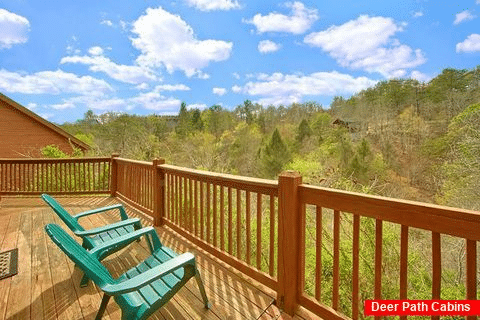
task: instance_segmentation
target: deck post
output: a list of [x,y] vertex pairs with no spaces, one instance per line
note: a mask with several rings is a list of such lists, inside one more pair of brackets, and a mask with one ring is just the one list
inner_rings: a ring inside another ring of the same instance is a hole
[[115,159],[116,157],[120,157],[118,153],[113,153],[111,156],[110,164],[111,168],[110,173],[111,177],[110,182],[110,192],[112,197],[115,197],[117,191],[118,177],[118,165]]
[[300,269],[300,258],[301,214],[302,214],[300,202],[298,196],[298,187],[302,182],[302,178],[299,173],[292,171],[281,172],[278,181],[279,188],[278,205],[278,279],[277,302],[280,308],[288,314],[293,316],[296,310],[301,276],[300,273],[304,271]]
[[165,158],[153,159],[154,177],[154,195],[153,193],[154,201],[153,215],[154,217],[154,225],[159,226],[163,225],[164,221],[165,209],[165,175],[163,169],[158,167],[160,165],[165,163]]

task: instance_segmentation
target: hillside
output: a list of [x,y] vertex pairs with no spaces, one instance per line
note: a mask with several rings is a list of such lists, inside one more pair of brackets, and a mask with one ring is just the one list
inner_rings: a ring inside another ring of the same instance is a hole
[[480,66],[472,70],[445,69],[442,73],[426,84],[410,79],[395,79],[379,82],[375,86],[348,98],[335,97],[329,110],[314,102],[275,107],[256,104],[247,100],[230,111],[216,105],[204,110],[188,109],[184,102],[177,117],[167,117],[155,115],[145,116],[111,113],[97,115],[90,111],[79,121],[62,125],[64,129],[93,146],[93,155],[108,155],[116,151],[125,157],[146,160],[162,156],[168,163],[193,168],[266,178],[275,178],[281,170],[290,169],[301,171],[305,182],[324,186],[407,199],[433,202],[479,210],[480,206],[478,194],[480,166]]

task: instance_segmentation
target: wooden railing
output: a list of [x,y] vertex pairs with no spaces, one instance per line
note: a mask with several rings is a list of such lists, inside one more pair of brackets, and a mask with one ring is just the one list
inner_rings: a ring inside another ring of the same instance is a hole
[[[295,219],[300,226],[298,273],[300,275],[296,302],[325,319],[341,319],[346,310],[341,310],[339,303],[341,289],[351,292],[351,311],[349,315],[353,320],[363,316],[362,308],[363,304],[360,294],[362,275],[359,270],[360,258],[370,258],[362,256],[360,236],[361,226],[370,224],[371,228],[365,227],[373,234],[374,252],[372,259],[374,279],[372,285],[374,290],[370,294],[370,299],[418,299],[411,290],[408,277],[414,275],[414,266],[409,265],[409,238],[412,234],[418,238],[421,231],[431,233],[431,244],[416,250],[431,252],[427,259],[431,268],[429,275],[431,279],[431,295],[425,299],[446,299],[442,294],[442,246],[441,239],[451,236],[463,239],[465,256],[464,264],[466,272],[464,277],[466,293],[464,299],[477,300],[477,243],[480,239],[480,214],[476,212],[416,202],[393,199],[335,190],[305,185],[298,185],[299,210]],[[385,297],[382,292],[385,263],[383,257],[387,251],[399,251],[397,264],[398,274],[388,276],[398,281],[399,291],[393,296]],[[322,265],[324,256],[321,251],[325,248],[330,248],[333,259],[330,272],[332,279],[331,297],[329,307],[322,297],[322,276],[329,273]],[[307,268],[305,264],[308,245],[307,230],[311,229],[314,224],[315,261],[310,279],[306,279]],[[350,254],[351,264],[346,267],[352,271],[348,283],[340,283],[340,260]],[[388,223],[390,237],[394,236],[398,246],[385,248],[382,244],[385,240],[384,233]],[[352,243],[350,252],[340,251],[340,240]],[[322,231],[326,231],[325,220],[331,229],[332,240],[322,235]],[[315,283],[309,294],[305,289],[306,280]],[[332,245],[325,245],[329,240]],[[364,238],[363,244],[369,240]],[[440,317],[432,316],[432,320]],[[476,319],[475,315],[468,319]]]
[[[166,225],[213,255],[277,292],[277,303],[286,313],[293,314],[302,307],[325,319],[363,318],[363,300],[367,298],[409,299],[418,298],[412,291],[411,277],[415,276],[410,260],[412,243],[418,242],[419,233],[428,233],[428,241],[420,250],[428,256],[426,280],[431,282],[431,294],[422,293],[425,299],[442,299],[445,294],[442,290],[442,276],[445,272],[444,242],[451,237],[463,242],[465,258],[461,253],[465,298],[471,300],[477,299],[477,243],[480,239],[480,216],[478,212],[322,188],[303,184],[301,176],[294,172],[283,172],[277,181],[249,178],[189,169],[165,164],[163,159],[150,162],[129,160],[111,156],[113,158],[0,160],[0,194],[77,193],[104,193],[109,192],[151,216],[156,225]],[[395,281],[393,293],[384,291],[389,281]],[[368,274],[362,273],[361,266],[370,264]],[[390,252],[397,252],[393,260]],[[365,250],[369,245],[373,250]]]
[[131,205],[152,216],[154,207],[154,168],[151,162],[138,161],[119,158],[114,158],[114,170],[116,174],[116,187],[115,191],[117,196]]
[[204,249],[270,288],[276,289],[276,232],[278,185],[276,181],[235,176],[189,169],[164,164],[159,166],[163,173],[165,189],[165,204],[164,223],[179,233],[185,236]]
[[110,189],[109,181],[110,177],[110,158],[70,158],[68,159],[0,159],[0,194],[8,195],[39,194],[46,192],[53,194],[85,194],[108,193]]

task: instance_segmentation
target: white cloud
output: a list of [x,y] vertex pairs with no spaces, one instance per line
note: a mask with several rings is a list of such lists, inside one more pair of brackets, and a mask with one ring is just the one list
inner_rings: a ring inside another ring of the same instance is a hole
[[101,47],[97,46],[95,46],[90,48],[89,47],[89,51],[88,49],[89,54],[95,56],[99,55],[103,55],[104,51]]
[[413,79],[415,79],[421,82],[429,82],[432,78],[432,77],[428,75],[423,73],[416,70],[415,70],[411,72],[411,76],[409,76]]
[[235,1],[230,0],[186,0],[187,4],[200,10],[201,11],[225,10],[238,9],[242,8],[241,7],[237,0],[233,0]]
[[457,14],[456,15],[455,21],[452,23],[455,25],[457,25],[463,22],[475,19],[476,17],[476,16],[471,14],[469,10],[466,10],[462,12]]
[[71,102],[63,102],[65,103],[57,104],[50,105],[50,107],[56,110],[74,109],[76,105]]
[[225,95],[227,93],[227,89],[223,88],[215,87],[212,90],[213,94],[221,96]]
[[156,9],[148,8],[145,15],[138,18],[133,24],[132,32],[136,34],[137,38],[132,39],[133,46],[143,53],[137,59],[138,64],[150,67],[157,67],[164,66],[170,74],[177,70],[184,71],[187,76],[191,77],[197,74],[211,62],[223,61],[229,58],[232,50],[233,43],[217,40],[197,40],[191,27],[177,15],[171,14],[160,7]]
[[188,111],[189,110],[196,109],[203,110],[208,108],[209,107],[205,104],[201,104],[199,103],[197,104],[191,104],[187,106]]
[[4,9],[0,9],[0,49],[7,48],[11,48],[13,45],[27,42],[28,38],[28,34],[30,25],[29,21],[24,17],[10,12]]
[[39,116],[47,120],[55,115],[51,113],[40,113]]
[[416,11],[418,12],[414,12],[413,16],[414,18],[418,18],[424,16],[424,13],[421,11]]
[[106,25],[112,27],[113,25],[112,21],[107,19],[105,19],[100,22],[102,25]]
[[191,88],[183,84],[169,85],[171,84],[167,84],[163,85],[159,85],[155,87],[155,91],[159,92],[164,91],[187,91],[191,90]]
[[176,110],[180,107],[181,101],[177,99],[173,98],[168,98],[164,96],[157,92],[152,91],[152,92],[143,93],[135,97],[129,99],[128,102],[138,107],[150,110],[166,112],[164,111],[171,111]]
[[408,46],[400,44],[398,40],[392,37],[398,32],[403,31],[403,24],[398,25],[391,18],[379,17],[370,17],[362,14],[358,19],[349,21],[343,25],[331,27],[325,31],[311,33],[304,38],[304,42],[312,46],[321,48],[331,56],[343,67],[365,70],[368,72],[377,72],[387,77],[396,77],[406,75],[405,69],[413,68],[426,62],[423,52],[419,49],[414,50]]
[[103,72],[115,80],[127,83],[138,84],[145,82],[157,80],[157,76],[149,68],[135,65],[121,65],[115,63],[108,58],[102,55],[103,49],[97,47],[89,48],[89,52],[93,56],[67,56],[62,58],[60,62],[61,64],[74,63],[89,65],[89,70],[96,72]]
[[50,94],[73,93],[96,95],[100,95],[114,90],[108,83],[103,80],[94,78],[90,76],[78,76],[72,73],[68,73],[61,70],[51,71],[44,71],[31,74],[27,74],[8,71],[4,69],[0,69],[0,90],[13,93],[36,94]]
[[145,90],[149,88],[149,84],[144,82],[145,83],[142,83],[136,86],[135,88],[139,90]]
[[[266,105],[272,104],[277,105],[282,104],[286,105],[295,102],[301,102],[304,96],[329,96],[349,94],[351,95],[376,84],[376,81],[363,77],[359,77],[355,78],[347,74],[342,74],[335,71],[330,72],[318,72],[307,75],[288,74],[276,73],[270,75],[262,74],[257,76],[257,81],[248,82],[241,90],[243,92],[252,96],[259,96],[259,103]],[[234,92],[241,88],[235,90],[232,88]]]
[[263,54],[278,51],[281,47],[282,46],[270,40],[263,40],[259,42],[258,47],[259,52]]
[[111,97],[97,97],[88,95],[84,95],[65,99],[63,99],[63,103],[52,105],[50,107],[58,110],[82,106],[88,109],[92,109],[106,111],[127,111],[136,108],[165,112],[177,111],[181,102],[180,100],[173,98],[169,98],[164,96],[158,92],[152,91],[150,92],[142,93],[136,96],[127,98]]
[[233,77],[238,80],[239,78],[240,80],[240,76],[237,72],[233,72],[235,73],[232,73]]
[[38,107],[37,103],[29,102],[31,103],[28,103],[26,107],[30,110],[33,110]]
[[480,34],[471,34],[462,42],[457,44],[456,47],[456,51],[457,53],[464,52],[471,52],[480,51]]
[[[74,97],[67,99],[63,99],[63,105],[67,106],[72,104],[73,108],[82,105],[88,109],[93,109],[105,111],[119,111],[127,109],[128,105],[128,101],[127,100],[115,97],[98,97],[87,95],[80,96]],[[51,107],[55,108],[56,105],[52,105]]]
[[232,92],[236,93],[240,93],[242,90],[242,88],[240,86],[236,85],[235,85],[231,87],[232,91]]
[[271,32],[283,32],[295,34],[301,34],[306,32],[313,24],[319,18],[316,9],[307,9],[303,3],[296,1],[294,2],[288,2],[284,5],[292,10],[290,16],[274,12],[264,16],[260,14],[256,14],[252,19],[244,21],[244,22],[252,24],[256,27],[258,33]]

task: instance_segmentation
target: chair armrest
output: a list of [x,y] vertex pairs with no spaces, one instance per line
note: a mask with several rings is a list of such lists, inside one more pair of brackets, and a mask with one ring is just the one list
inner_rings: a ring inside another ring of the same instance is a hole
[[187,252],[171,259],[163,263],[132,278],[116,284],[107,284],[100,288],[108,295],[115,296],[130,292],[135,291],[170,273],[171,273],[180,268],[189,265],[195,267],[195,256],[191,253]]
[[103,226],[83,231],[78,231],[74,232],[74,234],[80,237],[82,237],[94,235],[108,231],[122,227],[126,227],[125,226],[137,224],[138,227],[141,228],[141,224],[139,219],[137,218],[130,218],[132,219],[123,220],[118,222]]
[[135,231],[115,238],[107,241],[89,251],[94,257],[98,259],[105,251],[118,246],[132,242],[132,240],[139,239],[141,236],[146,235],[144,236],[150,235],[153,242],[153,249],[155,250],[161,247],[162,245],[154,228],[152,227],[146,227]]
[[129,219],[122,204],[116,204],[114,205],[94,209],[79,213],[79,214],[72,216],[77,220],[82,217],[89,216],[87,215],[95,214],[111,210],[118,209],[119,209],[121,218],[123,220]]

